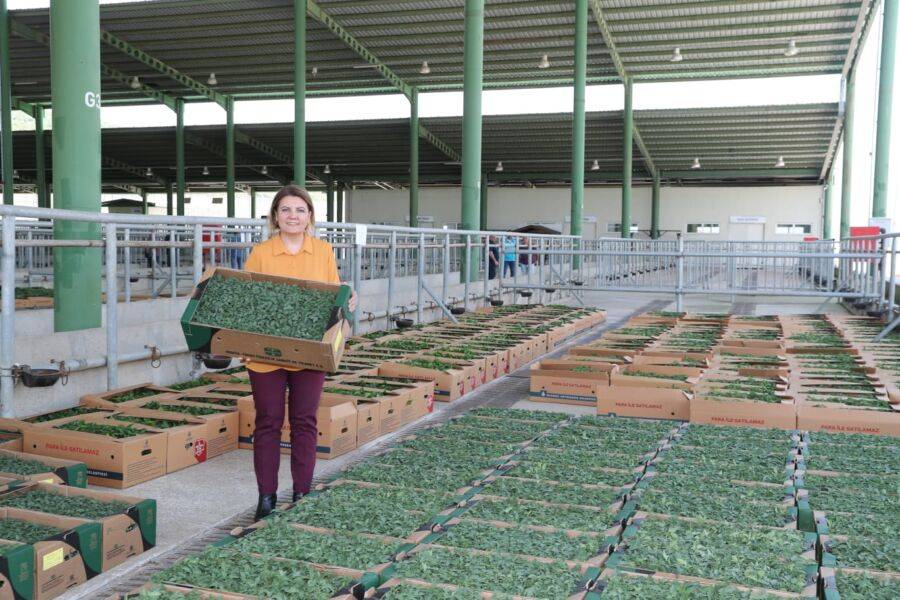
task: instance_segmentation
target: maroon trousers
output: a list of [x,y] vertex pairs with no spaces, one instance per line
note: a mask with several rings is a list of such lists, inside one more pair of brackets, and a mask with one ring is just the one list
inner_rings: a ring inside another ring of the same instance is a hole
[[278,489],[281,432],[285,414],[285,394],[287,390],[288,419],[291,432],[291,469],[294,493],[309,493],[316,460],[317,424],[316,414],[325,376],[325,372],[304,370],[295,372],[279,369],[268,373],[249,372],[256,412],[254,438],[254,467],[260,494],[275,494]]

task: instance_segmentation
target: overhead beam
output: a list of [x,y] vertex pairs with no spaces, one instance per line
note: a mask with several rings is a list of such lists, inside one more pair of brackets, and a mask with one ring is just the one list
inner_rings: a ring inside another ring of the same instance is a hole
[[168,180],[154,174],[150,176],[146,175],[146,169],[142,169],[119,160],[108,156],[102,156],[102,165],[107,167],[126,172],[141,178],[158,184],[164,187],[168,184]]
[[[626,71],[624,62],[621,57],[616,45],[613,34],[605,18],[601,0],[589,0],[594,17],[604,42],[607,47],[616,70],[624,85],[629,85],[630,76]],[[653,160],[644,142],[637,124],[631,121],[632,138],[636,141],[646,167],[652,177],[657,177],[657,172]],[[625,224],[622,232],[626,232]]]

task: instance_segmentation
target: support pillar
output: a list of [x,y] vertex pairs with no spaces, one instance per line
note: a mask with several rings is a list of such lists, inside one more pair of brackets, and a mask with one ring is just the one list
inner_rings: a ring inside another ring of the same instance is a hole
[[[140,214],[147,215],[148,213],[148,195],[147,190],[142,188],[141,190],[142,208],[142,213]],[[171,197],[168,191],[168,185],[167,188],[167,197]],[[169,201],[169,207],[171,204]]]
[[845,92],[845,105],[843,135],[843,154],[842,185],[840,219],[840,235],[842,239],[849,237],[851,207],[852,185],[853,139],[855,84],[853,76],[846,81]]
[[824,192],[823,211],[823,220],[822,237],[826,240],[831,239],[832,235],[832,228],[831,224],[832,220],[832,209],[834,182],[834,169],[832,168],[829,173]]
[[250,218],[255,220],[256,216],[256,188],[250,186]]
[[35,105],[35,153],[36,175],[38,202],[38,206],[42,208],[50,208],[50,199],[48,193],[46,174],[46,138],[44,132],[44,108],[39,105]]
[[[171,182],[167,182],[166,187],[166,214],[169,216],[173,216],[175,207],[173,205],[173,187]],[[148,214],[146,205],[145,207],[144,214]]]
[[621,207],[621,237],[627,239],[631,237],[631,210],[632,188],[633,154],[633,86],[631,78],[626,78],[624,83],[625,89],[625,99],[623,117],[623,177]]
[[344,184],[339,184],[336,191],[336,203],[337,207],[336,210],[337,222],[344,222]]
[[[584,193],[585,133],[585,99],[587,56],[588,0],[576,0],[575,11],[574,70],[574,90],[572,145],[570,227],[570,234],[574,236],[582,236]],[[573,266],[577,269],[580,259],[576,255],[573,259]]]
[[[176,99],[176,177],[177,199],[177,212],[178,216],[183,216],[185,209],[185,151],[184,128],[184,101],[181,99]],[[172,215],[171,206],[168,214]]]
[[887,217],[887,207],[889,176],[894,73],[896,60],[898,17],[898,6],[900,0],[885,0],[881,47],[875,156],[874,161],[874,179],[872,217]]
[[413,87],[410,98],[410,163],[409,184],[409,227],[418,227],[419,201],[419,129],[418,106],[418,91]]
[[293,133],[294,155],[294,182],[302,187],[306,187],[306,138],[305,115],[306,71],[306,0],[294,0],[294,20],[295,24],[294,39],[294,126]]
[[[77,3],[65,0],[53,0],[50,9],[52,106],[53,112],[53,181],[54,203],[56,208],[101,213],[100,37],[99,0],[83,0]],[[101,248],[54,248],[54,327],[56,332],[101,327]],[[100,223],[55,220],[53,238],[101,240]]]
[[226,177],[227,199],[227,218],[234,218],[235,214],[235,146],[234,123],[234,101],[233,97],[229,96],[226,103]]
[[335,191],[335,186],[334,182],[331,178],[327,178],[325,182],[326,186],[326,220],[329,222],[333,222],[334,213]]
[[481,182],[480,215],[480,230],[484,231],[488,230],[488,178],[483,173]]
[[0,133],[0,163],[2,167],[3,193],[3,203],[12,205],[14,201],[13,170],[13,142],[11,114],[12,110],[12,104],[9,50],[10,32],[10,25],[6,0],[0,0],[0,129],[3,129]]
[[[480,223],[479,211],[480,205],[482,162],[482,104],[483,72],[484,0],[465,0],[464,63],[464,96],[462,174],[461,229],[476,230]],[[472,260],[468,266],[470,270],[470,281],[477,278],[477,264]],[[465,274],[461,272],[461,278],[465,280]]]
[[651,239],[659,239],[659,234],[660,200],[661,186],[659,172],[654,174],[652,192],[651,215]]

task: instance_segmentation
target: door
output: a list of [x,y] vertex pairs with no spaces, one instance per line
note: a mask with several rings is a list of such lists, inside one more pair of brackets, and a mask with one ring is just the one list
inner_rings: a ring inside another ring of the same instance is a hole
[[765,223],[731,223],[729,230],[729,239],[733,241],[749,241],[760,242],[765,240]]

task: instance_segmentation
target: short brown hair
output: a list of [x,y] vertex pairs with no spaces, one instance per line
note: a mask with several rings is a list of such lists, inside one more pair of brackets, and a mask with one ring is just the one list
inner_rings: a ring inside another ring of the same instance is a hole
[[306,233],[311,236],[314,235],[315,227],[315,214],[313,201],[307,190],[292,183],[281,188],[274,196],[268,215],[268,220],[270,236],[274,235],[279,232],[276,215],[279,209],[280,201],[286,197],[298,197],[306,203],[310,214],[309,224]]

